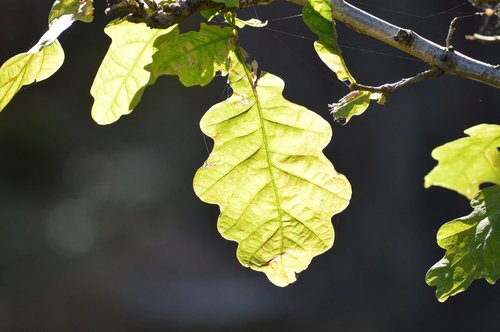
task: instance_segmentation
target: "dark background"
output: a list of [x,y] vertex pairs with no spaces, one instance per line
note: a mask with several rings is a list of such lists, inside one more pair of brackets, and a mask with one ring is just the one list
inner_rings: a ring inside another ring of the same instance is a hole
[[[354,196],[347,210],[333,218],[337,238],[332,250],[316,258],[295,284],[283,289],[273,286],[263,275],[240,266],[235,256],[236,244],[223,239],[216,230],[217,207],[201,203],[192,191],[192,176],[209,154],[197,123],[207,109],[227,96],[225,78],[218,78],[207,88],[183,88],[176,77],[164,77],[148,90],[134,112],[110,126],[97,126],[90,117],[92,99],[88,91],[109,41],[102,31],[106,21],[103,1],[96,1],[96,21],[92,24],[77,23],[60,37],[67,56],[63,68],[50,79],[22,90],[0,115],[0,331],[449,331],[494,331],[500,326],[500,288],[482,280],[474,282],[468,291],[439,304],[433,290],[424,283],[425,272],[445,254],[434,241],[440,224],[471,212],[467,199],[441,188],[423,189],[423,177],[435,164],[429,154],[434,147],[463,136],[463,130],[479,123],[499,123],[500,91],[469,80],[446,76],[400,90],[392,95],[384,107],[376,105],[344,127],[333,123],[333,142],[324,150],[337,169],[351,180]],[[245,29],[241,34],[242,43],[252,58],[258,59],[261,68],[283,77],[286,82],[286,98],[318,112],[331,122],[326,105],[345,95],[346,90],[317,58],[312,47],[311,35],[299,18],[271,20],[267,30]],[[376,85],[414,75],[427,65],[355,32],[339,23],[338,29],[347,62],[358,82]],[[442,44],[452,17],[474,11],[464,0],[414,1],[365,0],[353,2],[360,7]],[[46,30],[46,20],[52,1],[24,0],[2,0],[0,4],[0,62],[29,49]],[[500,63],[500,45],[484,45],[465,41],[463,35],[474,32],[478,19],[462,20],[453,41],[458,51],[492,63]],[[285,3],[243,11],[241,16],[274,19],[300,13],[300,7]],[[196,28],[199,20],[195,17],[184,24],[185,29]],[[460,3],[464,5],[441,15],[433,15]]]

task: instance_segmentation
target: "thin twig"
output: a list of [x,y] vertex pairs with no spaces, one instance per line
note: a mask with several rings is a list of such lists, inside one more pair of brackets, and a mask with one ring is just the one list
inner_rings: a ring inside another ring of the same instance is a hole
[[384,84],[376,87],[372,86],[364,85],[356,83],[352,83],[349,87],[351,91],[367,91],[377,93],[381,93],[385,97],[396,90],[407,86],[413,84],[426,80],[438,77],[444,74],[444,71],[438,67],[434,67],[409,78],[404,78],[397,82]]
[[445,47],[448,51],[452,46],[451,42],[453,34],[456,30],[457,26],[457,22],[459,19],[459,17],[455,17],[450,23],[448,33],[446,39],[446,43]]
[[448,50],[452,50],[453,48],[451,41],[452,41],[452,37],[454,33],[456,30],[458,23],[459,20],[466,18],[475,17],[473,16],[483,15],[483,13],[478,13],[462,16],[458,16],[454,18],[453,19],[450,23],[448,33],[446,39],[446,44],[445,48]]

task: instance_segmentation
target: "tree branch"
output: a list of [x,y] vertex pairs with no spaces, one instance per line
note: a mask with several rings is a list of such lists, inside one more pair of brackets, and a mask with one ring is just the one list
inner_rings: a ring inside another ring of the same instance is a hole
[[[420,36],[413,31],[399,27],[376,17],[342,0],[331,0],[333,8],[333,18],[349,26],[360,33],[368,35],[417,58],[427,63],[432,67],[437,67],[444,73],[458,76],[462,78],[470,79],[500,89],[500,65],[492,65],[472,58],[439,45]],[[173,3],[167,3],[161,7],[153,5],[151,1],[139,0],[123,0],[105,10],[109,14],[115,14],[119,12],[127,12],[129,20],[135,22],[144,22],[154,28],[166,28],[182,21],[197,12],[208,9],[225,10],[234,10],[234,8],[226,8],[224,4],[207,0],[178,0]],[[265,5],[280,0],[240,0],[240,8],[249,7],[259,5]],[[308,0],[288,0],[303,7]]]
[[[215,2],[210,0],[179,0],[159,6],[154,1],[138,0],[123,0],[106,9],[106,14],[111,15],[118,14],[122,12],[128,13],[127,19],[132,22],[140,23],[141,22],[145,23],[152,28],[165,29],[175,24],[182,22],[195,13],[205,10],[233,10],[237,8],[226,8],[224,4],[219,2]],[[261,5],[266,5],[279,0],[240,0],[239,8],[243,8]]]
[[370,36],[413,56],[420,59],[433,67],[438,67],[447,74],[450,74],[480,82],[494,87],[500,90],[500,66],[488,64],[469,57],[458,52],[448,50],[444,47],[436,44],[420,36],[414,32],[394,25],[378,18],[353,6],[342,0],[331,0],[333,7],[333,16],[336,20],[344,23],[359,32]]

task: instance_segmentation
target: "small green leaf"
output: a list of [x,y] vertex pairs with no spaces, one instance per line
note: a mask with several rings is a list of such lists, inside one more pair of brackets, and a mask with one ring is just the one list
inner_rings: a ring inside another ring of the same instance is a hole
[[487,188],[479,192],[471,202],[474,211],[469,215],[449,222],[443,225],[438,232],[437,239],[439,246],[446,250],[445,257],[435,264],[428,272],[426,276],[426,282],[431,286],[437,287],[436,294],[439,301],[443,302],[449,297],[466,290],[474,280],[484,278],[493,285],[500,276],[500,185],[495,185]]
[[345,125],[353,116],[361,114],[365,112],[369,105],[371,100],[376,100],[380,101],[383,96],[379,93],[375,93],[367,91],[354,90],[352,91],[341,99],[340,99],[338,103],[334,103],[329,105],[330,109],[335,121]]
[[332,6],[330,0],[308,0],[303,9],[302,16],[304,21],[311,31],[319,36],[319,40],[313,44],[319,56],[326,65],[334,72],[335,72],[339,80],[343,81],[347,80],[353,83],[357,82],[355,80],[348,70],[340,48],[337,43],[338,38],[335,27],[335,23],[332,17]]
[[346,208],[351,196],[351,187],[346,178],[337,172],[321,151],[331,139],[331,129],[328,123],[315,113],[299,105],[293,104],[282,97],[284,82],[273,74],[263,73],[258,79],[249,67],[241,63],[241,51],[237,48],[238,58],[231,58],[233,66],[229,73],[229,80],[234,93],[229,99],[213,106],[201,120],[201,127],[204,133],[214,139],[214,148],[204,166],[199,169],[194,178],[194,190],[203,201],[220,205],[221,212],[218,222],[218,229],[224,238],[238,242],[237,256],[242,265],[264,272],[273,283],[279,286],[286,286],[296,280],[296,274],[306,269],[313,258],[332,247],[334,236],[331,217]]
[[500,184],[500,153],[498,149],[500,148],[500,125],[485,124],[481,124],[468,129],[465,132],[469,137],[462,138],[448,143],[433,150],[432,157],[438,161],[438,165],[425,177],[425,187],[427,188],[433,185],[438,186],[454,190],[470,199],[479,191],[479,185],[483,183],[491,183]]
[[84,22],[89,23],[93,21],[93,14],[94,10],[93,5],[93,0],[56,0],[53,5],[51,11],[49,15],[49,24],[55,20],[64,16],[70,16],[73,21],[78,20]]
[[64,61],[64,52],[57,39],[54,43],[42,48],[39,52],[31,53],[22,53],[15,56],[4,63],[0,69],[0,112],[6,106],[22,86],[28,85],[46,79],[52,75],[60,68]]
[[177,75],[182,84],[186,86],[192,86],[197,85],[204,86],[211,82],[215,75],[216,71],[220,71],[225,74],[227,71],[227,60],[229,52],[234,49],[235,38],[233,29],[227,27],[223,28],[216,26],[210,26],[202,23],[199,32],[193,31],[180,35],[174,43],[157,43],[158,50],[153,56],[152,71],[156,78],[161,75]]
[[152,56],[155,50],[154,43],[160,39],[164,45],[174,42],[178,32],[176,25],[166,29],[152,29],[143,24],[131,23],[125,20],[117,20],[112,22],[105,28],[105,32],[112,40],[110,47],[97,73],[90,91],[95,100],[92,109],[92,117],[99,124],[109,124],[114,122],[122,116],[130,113],[138,104],[147,85],[151,83],[152,75],[145,67],[152,63]]

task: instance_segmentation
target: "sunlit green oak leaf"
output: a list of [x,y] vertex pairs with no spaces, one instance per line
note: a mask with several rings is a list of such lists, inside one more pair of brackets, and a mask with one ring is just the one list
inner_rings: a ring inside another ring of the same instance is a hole
[[105,33],[113,40],[100,66],[90,91],[95,100],[92,109],[92,117],[99,124],[109,124],[114,122],[122,116],[130,113],[138,104],[147,85],[151,83],[152,73],[144,68],[152,63],[152,56],[156,49],[153,44],[160,39],[164,45],[173,42],[178,34],[177,25],[164,29],[152,29],[143,24],[131,23],[125,20],[114,20],[105,29]]
[[349,71],[343,58],[341,50],[337,42],[338,37],[336,32],[335,25],[332,16],[332,6],[330,0],[308,0],[304,6],[302,16],[304,21],[311,31],[318,35],[319,40],[314,43],[314,46],[319,56],[326,65],[337,75],[338,79],[343,81],[347,80],[355,84],[355,80]]
[[46,79],[52,75],[60,68],[64,61],[64,52],[57,39],[54,43],[42,48],[39,52],[18,54],[7,61],[0,67],[0,112],[6,106],[22,86],[28,85]]
[[40,39],[28,52],[19,54],[11,58],[4,63],[0,69],[0,112],[6,106],[22,86],[46,79],[55,73],[61,66],[64,60],[64,52],[57,39],[62,32],[71,26],[74,21],[77,20],[88,22],[92,21],[93,15],[93,0],[55,0],[49,16],[49,29]]
[[464,131],[469,137],[462,138],[448,143],[433,150],[432,157],[438,161],[438,165],[425,177],[425,187],[427,188],[433,185],[440,186],[456,191],[461,194],[470,199],[479,191],[479,185],[483,183],[491,183],[500,184],[500,153],[498,149],[500,148],[500,125],[484,124],[480,124]]
[[219,71],[225,74],[227,71],[229,52],[234,49],[235,41],[234,31],[228,27],[211,26],[202,23],[199,32],[193,31],[179,35],[177,39],[174,43],[157,43],[158,50],[153,56],[152,72],[157,77],[161,75],[177,75],[184,86],[192,86],[197,85],[204,86],[211,82],[214,77],[216,72]]
[[449,222],[443,225],[438,232],[437,239],[439,246],[446,250],[445,257],[435,264],[427,273],[426,280],[429,285],[437,287],[436,294],[439,301],[443,302],[449,297],[466,290],[474,280],[484,278],[493,285],[500,276],[500,185],[495,185],[480,191],[471,202],[474,211],[469,215]]
[[331,219],[333,215],[340,212],[348,205],[351,195],[351,187],[346,178],[337,172],[321,151],[331,140],[331,129],[328,123],[315,113],[301,106],[288,101],[282,97],[284,83],[280,78],[264,72],[258,80],[249,68],[234,59],[229,78],[233,93],[229,99],[213,106],[201,119],[201,127],[204,133],[214,139],[214,148],[204,166],[199,169],[194,178],[194,190],[203,201],[219,205],[221,212],[218,221],[218,229],[224,238],[238,242],[237,256],[242,265],[264,272],[273,283],[282,287],[296,281],[296,274],[306,269],[313,258],[329,249],[333,245],[334,235]]
[[369,105],[371,100],[380,100],[382,94],[365,91],[354,90],[352,91],[341,99],[340,99],[338,103],[334,103],[329,105],[331,113],[332,113],[334,120],[342,124],[346,124],[353,116],[361,114],[365,112]]
[[89,23],[93,20],[93,0],[56,0],[53,5],[49,17],[49,30],[42,36],[38,42],[30,51],[32,53],[38,52],[43,47],[52,44],[59,36],[63,32],[67,29],[77,20]]

